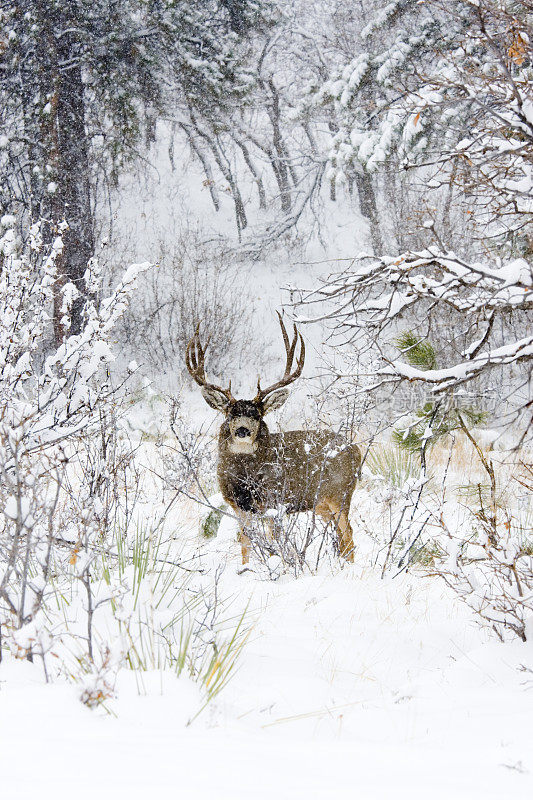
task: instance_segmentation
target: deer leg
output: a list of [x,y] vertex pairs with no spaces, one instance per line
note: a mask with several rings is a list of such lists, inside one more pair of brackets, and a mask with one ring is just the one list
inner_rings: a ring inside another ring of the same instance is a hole
[[339,539],[339,547],[341,555],[349,562],[354,562],[354,552],[353,531],[348,518],[348,511],[341,506],[338,510],[330,503],[330,507],[335,515]]
[[332,521],[337,528],[335,516],[331,510],[327,501],[321,501],[316,505],[315,509],[315,513],[323,519],[326,525]]
[[249,522],[249,516],[239,508],[236,505],[230,504],[238,519],[239,525],[238,540],[241,546],[242,562],[243,566],[249,562],[251,546],[251,542],[249,537],[246,532]]
[[238,515],[239,519],[240,527],[238,538],[241,546],[242,560],[243,565],[247,564],[249,561],[251,546],[251,541],[246,531],[249,525],[249,515],[241,511]]
[[335,521],[334,515],[330,509],[328,504],[325,500],[316,505],[315,509],[315,513],[323,519],[326,523],[326,524],[332,521]]
[[337,529],[340,553],[348,562],[353,562],[354,558],[354,552],[353,531],[348,518],[348,513],[344,507],[336,500],[328,498],[317,507],[316,512],[322,516],[327,521],[333,521]]
[[275,532],[275,528],[273,520],[271,518],[267,518],[266,521],[266,527],[268,532],[267,536],[268,536],[269,541],[274,542],[276,538]]
[[271,517],[265,517],[264,520],[263,529],[266,535],[266,549],[269,555],[279,555],[283,563],[285,563],[282,552],[283,549],[280,545],[280,530],[279,525],[276,524],[276,520]]
[[264,522],[266,526],[267,537],[270,542],[274,542],[278,539],[278,534],[276,528],[275,521],[270,517],[265,517]]
[[249,557],[251,545],[251,541],[246,533],[244,525],[243,527],[242,525],[238,536],[241,547],[242,560],[242,564],[245,565],[249,562]]

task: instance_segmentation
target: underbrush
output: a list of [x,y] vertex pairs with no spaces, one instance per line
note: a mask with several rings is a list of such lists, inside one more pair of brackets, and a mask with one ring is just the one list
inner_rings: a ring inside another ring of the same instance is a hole
[[[168,529],[169,506],[163,509],[161,518],[139,522],[139,501],[146,486],[135,485],[135,496],[116,470],[109,477],[111,501],[100,506],[100,525],[88,533],[67,525],[55,539],[48,566],[48,577],[43,584],[39,552],[29,552],[27,559],[27,592],[32,595],[38,590],[43,591],[38,610],[20,626],[10,614],[3,617],[4,656],[9,652],[16,658],[41,659],[47,681],[67,678],[78,684],[80,699],[90,707],[101,706],[110,711],[119,672],[124,669],[133,671],[139,691],[144,692],[143,674],[156,670],[179,676],[185,675],[198,685],[201,697],[197,714],[218,696],[233,674],[251,629],[247,610],[234,614],[230,600],[220,596],[218,573],[204,577],[200,562],[189,554],[185,556]],[[63,476],[58,507],[63,514],[69,511],[72,523],[72,501],[69,496],[73,484],[80,493],[78,463],[71,476]],[[123,477],[131,481],[135,466],[130,463]],[[87,527],[85,504],[80,524]]]
[[[428,449],[423,464],[419,455],[393,442],[376,444],[370,449],[363,468],[363,476],[354,493],[351,516],[358,563],[367,560],[383,577],[407,570],[426,576],[440,577],[502,638],[509,632],[526,639],[529,618],[533,613],[532,597],[533,581],[531,566],[533,534],[531,526],[531,472],[516,454],[485,454],[469,430],[452,433]],[[291,514],[287,508],[280,506],[260,517],[251,519],[246,532],[251,541],[252,557],[251,569],[264,579],[277,580],[283,575],[314,574],[318,571],[337,569],[345,563],[339,556],[335,526],[325,524],[313,513]],[[197,494],[202,482],[193,463],[183,450],[184,461],[189,468],[187,497],[201,502],[200,534],[208,540],[216,536],[221,527],[231,524],[235,539],[239,524],[219,495]]]
[[376,448],[367,461],[366,501],[360,502],[356,514],[366,533],[378,543],[375,563],[381,565],[382,575],[391,570],[396,574],[403,569],[420,570],[422,574],[441,578],[475,613],[483,624],[490,626],[502,641],[510,633],[525,641],[531,634],[530,626],[533,619],[533,470],[527,452],[494,454],[484,451],[470,431],[466,428],[460,436],[456,435],[430,450],[427,455],[428,476],[411,454],[393,446]]
[[[57,303],[56,262],[62,251],[61,228],[51,246],[45,247],[39,224],[31,228],[29,245],[21,244],[10,228],[0,240],[0,308],[4,322],[0,335],[0,556],[0,658],[41,659],[47,681],[66,676],[80,684],[80,698],[89,706],[105,705],[113,695],[118,670],[133,669],[137,675],[156,669],[188,674],[202,689],[201,709],[221,691],[233,673],[247,635],[246,613],[232,619],[228,603],[219,597],[217,578],[200,583],[201,568],[195,560],[182,563],[179,550],[165,531],[176,495],[156,515],[154,503],[147,518],[139,510],[146,498],[148,475],[138,455],[138,437],[130,438],[131,395],[125,383],[115,384],[111,372],[113,331],[135,289],[138,275],[149,268],[148,264],[130,266],[109,298],[100,298],[100,265],[93,259],[85,274],[86,301],[82,316],[84,324],[79,334],[68,335],[70,305],[79,290],[67,283]],[[49,309],[60,307],[64,332],[58,345],[46,354],[39,350],[47,327]]]
[[[374,444],[364,462],[363,473],[352,498],[351,513],[357,564],[369,564],[385,578],[407,570],[428,577],[439,577],[502,639],[509,633],[525,640],[533,610],[533,585],[532,470],[526,449],[520,453],[484,451],[468,429],[449,432],[427,449],[424,459],[395,442]],[[325,525],[315,513],[294,514],[281,505],[261,517],[252,518],[246,531],[251,541],[252,562],[242,570],[251,569],[263,579],[276,581],[283,575],[296,576],[337,569],[345,564],[339,553],[334,524]],[[199,533],[208,543],[222,528],[232,531],[236,558],[238,522],[219,494],[209,494],[201,475],[205,464],[190,457],[192,450],[178,431],[183,469],[181,476],[183,494],[201,505]],[[206,460],[212,465],[214,457],[212,451]]]
[[170,248],[160,241],[157,256],[157,267],[144,276],[140,289],[122,323],[121,334],[126,346],[143,362],[148,373],[152,375],[175,374],[176,368],[183,364],[185,350],[197,324],[201,324],[202,334],[210,343],[210,362],[215,375],[233,374],[246,364],[259,358],[258,348],[253,339],[254,300],[240,264],[235,264],[235,257],[229,245],[218,239],[215,245],[202,236],[201,231],[189,231],[178,233]]
[[[178,677],[185,674],[199,685],[203,699],[198,713],[219,694],[232,676],[250,630],[247,612],[233,616],[231,604],[218,596],[216,580],[209,586],[199,586],[189,559],[186,565],[181,562],[173,538],[165,542],[162,534],[137,524],[129,537],[122,531],[96,556],[91,572],[92,605],[90,626],[88,611],[76,566],[54,583],[54,591],[44,610],[49,624],[54,624],[56,641],[52,653],[58,660],[57,673],[67,675],[82,685],[81,699],[90,706],[105,704],[113,697],[116,677],[120,669],[133,670],[139,690],[143,691],[143,672],[167,671]],[[92,657],[88,657],[84,642],[89,638]]]
[[[525,450],[519,453],[485,453],[469,430],[457,433],[427,451],[424,468],[418,457],[393,443],[374,446],[366,460],[362,479],[354,493],[351,518],[359,560],[368,559],[381,574],[394,576],[407,569],[424,576],[441,578],[502,640],[510,633],[526,640],[533,617],[533,471]],[[292,515],[282,506],[255,520],[247,531],[252,543],[254,571],[268,579],[277,579],[283,574],[313,574],[324,568],[338,568],[343,562],[339,557],[334,526],[323,526],[312,513]],[[207,502],[202,525],[203,534],[212,536],[229,512],[223,505],[214,501],[211,508]]]

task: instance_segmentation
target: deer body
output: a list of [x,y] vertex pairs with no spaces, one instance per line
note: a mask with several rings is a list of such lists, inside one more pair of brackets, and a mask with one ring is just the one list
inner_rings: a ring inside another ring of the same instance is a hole
[[271,434],[265,424],[256,452],[249,454],[237,454],[232,452],[223,425],[219,437],[219,456],[217,472],[221,493],[227,502],[245,512],[259,513],[282,504],[287,506],[288,512],[309,511],[316,506],[318,495],[328,493],[336,496],[348,492],[352,481],[346,486],[347,472],[352,478],[354,487],[360,460],[358,447],[354,445],[339,451],[338,447],[343,445],[329,432],[299,430]]
[[331,432],[298,430],[271,434],[263,418],[266,413],[281,406],[288,396],[286,385],[298,377],[303,367],[305,348],[300,335],[300,355],[294,373],[291,369],[299,334],[295,331],[291,346],[280,316],[280,321],[287,354],[287,365],[283,379],[267,389],[262,391],[258,381],[258,393],[252,401],[237,400],[232,396],[230,386],[226,391],[206,381],[204,367],[205,348],[201,347],[198,330],[187,348],[187,365],[190,373],[202,387],[202,393],[207,403],[226,416],[219,433],[217,475],[222,495],[242,522],[240,536],[243,564],[249,560],[250,541],[246,532],[251,516],[282,505],[291,513],[313,510],[328,522],[333,521],[338,529],[340,553],[349,560],[353,560],[353,534],[348,518],[350,502],[356,483],[361,462],[360,449],[354,444],[348,444]]
[[241,537],[244,564],[248,560],[249,542],[245,532],[248,514],[259,514],[283,504],[289,514],[314,510],[327,521],[334,520],[339,528],[339,543],[341,554],[353,561],[353,538],[348,518],[350,500],[355,487],[361,460],[359,447],[339,442],[337,436],[324,431],[292,431],[270,434],[265,424],[256,453],[236,454],[231,451],[228,440],[228,434],[223,425],[219,435],[219,457],[217,471],[220,490],[225,500],[240,518],[243,526]]

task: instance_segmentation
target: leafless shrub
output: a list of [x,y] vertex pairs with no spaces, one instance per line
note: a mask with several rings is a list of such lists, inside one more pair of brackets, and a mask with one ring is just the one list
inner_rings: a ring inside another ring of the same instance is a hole
[[67,498],[62,513],[65,524],[65,543],[70,543],[68,563],[73,577],[81,582],[85,595],[87,653],[92,670],[95,655],[93,631],[94,615],[99,607],[116,600],[112,592],[100,598],[94,596],[92,573],[97,559],[116,542],[116,536],[126,535],[136,506],[140,490],[140,476],[135,461],[135,449],[121,428],[118,410],[114,406],[99,410],[99,425],[91,434],[78,437],[75,451],[63,483],[62,494]]
[[159,266],[146,275],[141,290],[124,323],[126,338],[133,350],[145,360],[148,370],[154,373],[182,369],[183,353],[196,325],[201,322],[203,336],[210,341],[210,358],[215,374],[222,374],[230,368],[232,372],[245,364],[253,350],[252,322],[254,311],[254,304],[250,289],[250,280],[245,270],[233,260],[223,241],[204,243],[197,234],[185,232],[172,247],[161,242],[158,262]]
[[255,558],[255,564],[252,568],[264,572],[269,579],[277,580],[282,574],[289,574],[295,577],[305,574],[315,574],[324,563],[345,563],[339,560],[340,553],[337,533],[333,522],[324,522],[316,513],[315,509],[308,512],[296,514],[289,512],[286,506],[280,504],[277,508],[256,519],[251,526],[246,529]]
[[[116,675],[125,665],[139,672],[153,668],[172,669],[179,675],[184,668],[203,686],[204,708],[228,682],[248,635],[243,613],[236,624],[224,626],[219,616],[218,584],[191,588],[186,583],[198,570],[197,564],[186,566],[171,551],[172,537],[163,538],[164,525],[173,500],[157,521],[147,526],[130,524],[143,488],[125,418],[131,399],[110,374],[110,337],[135,288],[136,277],[148,264],[129,267],[111,296],[99,302],[99,267],[92,261],[86,270],[87,296],[84,326],[79,334],[65,337],[57,348],[44,356],[39,349],[48,320],[46,311],[54,299],[55,265],[63,246],[59,235],[50,251],[43,247],[38,225],[31,232],[31,252],[26,252],[10,228],[0,240],[0,308],[4,322],[0,335],[0,632],[12,658],[41,658],[47,680],[65,676],[80,684],[80,700],[90,707],[103,706],[113,697]],[[68,329],[70,301],[76,289],[67,283],[59,297],[63,326]],[[43,248],[40,268],[34,257]],[[201,614],[194,611],[205,600]]]
[[[85,309],[85,324],[79,334],[66,337],[43,361],[39,349],[48,319],[47,312],[53,300],[62,311],[62,327],[68,331],[70,306],[78,291],[72,284],[64,284],[60,295],[54,294],[57,261],[63,249],[61,230],[50,248],[44,248],[39,224],[31,228],[29,247],[20,247],[12,227],[0,238],[0,256],[3,268],[0,274],[0,306],[4,322],[0,337],[1,368],[0,375],[0,496],[2,503],[0,522],[0,623],[10,634],[15,654],[30,658],[37,654],[44,658],[53,645],[54,637],[42,613],[47,597],[51,593],[50,579],[62,558],[55,555],[59,547],[68,546],[74,499],[80,510],[79,518],[85,531],[95,529],[98,515],[106,506],[80,502],[85,492],[66,494],[68,469],[80,453],[80,442],[91,439],[114,407],[117,391],[110,379],[106,366],[113,358],[109,343],[110,332],[126,306],[139,272],[148,265],[133,265],[125,274],[115,291],[96,310],[99,288],[99,268],[95,260],[89,264],[85,276],[88,299]],[[91,469],[93,484],[102,486],[102,470]],[[95,500],[96,496],[89,481],[84,487]]]
[[[498,502],[498,472],[492,460],[485,454],[465,425],[462,430],[472,443],[488,479],[488,486],[477,485],[477,502],[473,501],[469,509],[471,523],[470,532],[458,531],[442,508],[433,518],[445,535],[438,540],[444,552],[429,572],[442,578],[446,583],[481,619],[483,624],[489,625],[503,641],[509,631],[523,641],[531,637],[530,623],[533,616],[533,542],[531,538],[531,526],[525,531],[517,512],[500,506]],[[531,495],[533,488],[533,465],[523,463],[523,472],[515,479]]]
[[99,663],[95,663],[92,658],[87,672],[83,677],[81,682],[82,688],[80,694],[80,701],[90,708],[95,708],[99,706],[105,706],[106,702],[115,696],[115,692],[114,688],[116,675],[116,662],[117,660],[109,646],[105,646],[100,656]]

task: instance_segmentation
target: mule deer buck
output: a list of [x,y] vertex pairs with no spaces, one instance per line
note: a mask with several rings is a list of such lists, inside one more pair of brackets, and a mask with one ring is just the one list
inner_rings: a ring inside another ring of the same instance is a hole
[[[305,344],[295,325],[291,343],[281,317],[278,313],[286,354],[284,377],[263,390],[258,379],[256,396],[251,400],[236,399],[231,393],[231,382],[226,390],[208,381],[205,372],[205,354],[208,346],[202,347],[198,326],[186,349],[186,363],[189,373],[201,388],[204,399],[211,407],[226,415],[218,436],[218,463],[217,472],[220,490],[225,500],[238,516],[241,525],[240,538],[243,565],[248,562],[251,542],[246,532],[253,514],[260,514],[281,504],[291,513],[313,510],[327,522],[333,521],[337,528],[340,553],[349,561],[353,561],[353,535],[348,516],[350,502],[356,483],[361,461],[360,449],[354,444],[346,444],[331,432],[298,430],[271,434],[263,419],[266,414],[282,406],[289,394],[287,387],[301,375],[305,358]],[[299,354],[293,367],[298,345]]]

